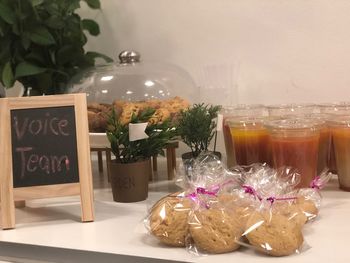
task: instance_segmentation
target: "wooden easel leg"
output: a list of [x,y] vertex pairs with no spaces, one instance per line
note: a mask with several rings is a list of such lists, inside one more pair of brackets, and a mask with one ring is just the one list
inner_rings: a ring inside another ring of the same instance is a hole
[[1,189],[1,209],[2,225],[2,229],[6,230],[7,229],[11,229],[15,228],[15,206],[13,196],[13,192],[12,188],[10,184],[6,184],[8,185],[7,187],[3,184],[6,182],[2,182]]
[[94,221],[94,196],[92,178],[91,158],[88,131],[88,124],[86,110],[87,106],[86,101],[86,94],[75,94],[75,113],[77,137],[78,152],[79,172],[80,197],[81,201],[81,218],[82,222],[89,222]]
[[[92,176],[84,176],[80,176],[80,183],[79,181],[80,187],[81,211],[81,218],[82,222],[90,222],[94,221],[94,196],[92,180]],[[87,165],[81,169],[81,168],[79,165],[79,170],[80,168],[82,174],[89,174],[91,175],[91,165]],[[91,164],[91,162],[88,163]]]
[[94,221],[94,208],[93,189],[92,182],[91,178],[87,177],[86,178],[82,177],[84,178],[80,178],[80,188],[81,208],[81,213],[82,211],[81,218],[82,222],[90,222]]
[[0,166],[1,170],[0,175],[0,189],[1,207],[2,229],[10,229],[15,228],[15,218],[14,195],[13,191],[12,170],[11,163],[12,161],[11,154],[10,119],[10,112],[8,108],[8,100],[2,100],[0,103]]

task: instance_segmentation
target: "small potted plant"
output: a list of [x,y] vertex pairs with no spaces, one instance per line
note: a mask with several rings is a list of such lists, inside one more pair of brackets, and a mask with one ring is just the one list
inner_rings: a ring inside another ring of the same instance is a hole
[[[178,120],[177,131],[183,142],[191,148],[191,152],[187,152],[182,155],[182,158],[185,165],[185,170],[187,165],[190,165],[190,160],[199,156],[203,152],[207,152],[210,144],[212,140],[216,134],[216,128],[217,126],[216,119],[221,108],[220,106],[210,105],[206,105],[203,103],[199,104],[195,104],[186,110],[181,112]],[[214,154],[221,160],[221,152],[215,152],[215,144],[214,147]]]
[[[156,110],[152,108],[147,108],[143,110],[132,114],[130,121],[126,122],[122,120],[116,110],[113,110],[109,118],[107,129],[107,136],[111,144],[111,149],[116,158],[110,164],[110,178],[114,201],[121,202],[135,202],[145,200],[148,195],[148,188],[149,174],[151,171],[151,165],[150,158],[155,155],[159,154],[164,156],[163,149],[168,142],[175,137],[176,131],[169,119],[158,123],[155,114]],[[135,127],[135,124],[143,124],[146,126],[144,131],[145,137],[140,139],[134,140],[130,138],[130,134]]]

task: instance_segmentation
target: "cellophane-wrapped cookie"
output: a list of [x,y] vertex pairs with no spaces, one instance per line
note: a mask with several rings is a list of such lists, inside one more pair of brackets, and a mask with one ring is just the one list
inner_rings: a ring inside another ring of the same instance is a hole
[[211,154],[203,154],[193,162],[190,172],[183,180],[188,189],[188,195],[194,203],[189,214],[189,235],[187,241],[187,247],[189,251],[197,255],[208,254],[228,253],[237,250],[240,246],[237,242],[243,232],[243,227],[241,222],[244,212],[239,205],[241,201],[240,197],[233,191],[239,187],[239,174],[228,171],[217,157]]
[[318,216],[321,205],[322,196],[321,195],[320,190],[326,185],[333,175],[332,173],[327,170],[325,170],[318,176],[312,181],[309,188],[302,188],[298,190],[296,203],[302,211],[304,215],[307,219],[308,222],[314,219]]
[[293,189],[298,182],[299,175],[294,171],[289,168],[285,168],[277,170],[264,166],[256,165],[242,173],[242,191],[246,195],[253,196],[256,201],[255,206],[253,206],[254,211],[248,219],[243,236],[247,240],[241,239],[240,243],[272,256],[285,256],[300,252],[304,246],[304,239],[302,231],[306,222],[317,215],[321,199],[318,191],[321,187],[320,184],[324,185],[330,176],[326,171],[320,178],[315,178],[313,184],[318,186],[316,187],[311,186],[307,189]]
[[299,252],[303,244],[304,240],[302,232],[302,228],[306,221],[301,210],[295,204],[297,199],[296,194],[293,188],[298,182],[298,175],[290,169],[283,169],[275,170],[263,165],[254,165],[248,170],[242,173],[242,192],[247,196],[254,197],[255,202],[252,208],[253,211],[246,222],[245,228],[240,243],[263,253],[274,256],[285,256]]
[[171,246],[186,247],[192,253],[197,255],[227,253],[236,251],[242,245],[272,256],[285,256],[301,252],[304,247],[303,227],[310,219],[315,218],[319,211],[321,198],[319,191],[325,184],[331,175],[328,173],[324,173],[313,181],[308,189],[296,189],[300,175],[294,170],[290,168],[283,168],[276,170],[262,164],[256,164],[249,166],[237,166],[229,171],[213,154],[204,154],[193,160],[187,172],[178,173],[176,182],[183,188],[183,192],[169,195],[158,201],[151,209],[147,222],[150,233],[163,243]]
[[[193,170],[195,170],[192,177],[188,177],[183,175],[185,179],[182,179],[181,186],[183,188],[183,192],[171,194],[164,197],[154,204],[150,210],[146,220],[146,226],[148,229],[150,234],[154,236],[162,243],[171,246],[182,247],[186,247],[186,240],[189,235],[189,213],[193,211],[193,207],[197,204],[195,195],[197,190],[202,187],[213,186],[220,183],[224,178],[224,174],[217,174],[226,171],[225,169],[217,170],[222,165],[221,162],[208,156],[204,157],[202,156],[193,162],[194,165]],[[210,178],[210,174],[214,176],[215,173],[215,178]]]
[[[213,254],[233,252],[239,248],[240,246],[238,242],[243,232],[243,228],[241,224],[241,213],[237,210],[236,201],[233,196],[229,195],[222,198],[220,193],[218,196],[212,196],[210,199],[203,196],[197,196],[198,199],[196,207],[189,213],[189,230],[190,236],[187,243],[188,249],[196,254]],[[207,195],[211,193],[202,193],[198,195]]]
[[191,209],[192,202],[190,198],[188,198],[184,192],[180,192],[176,193],[170,194],[161,199],[153,205],[146,220],[146,226],[148,229],[150,234],[154,236],[162,243],[166,245],[177,247],[185,247],[185,242],[189,232],[188,217],[189,213]]
[[249,241],[249,246],[263,253],[273,256],[285,256],[300,252],[304,242],[304,238],[302,232],[302,226],[296,221],[291,219],[277,208],[272,207],[269,209],[265,208],[254,211],[247,222],[245,231],[243,235]]

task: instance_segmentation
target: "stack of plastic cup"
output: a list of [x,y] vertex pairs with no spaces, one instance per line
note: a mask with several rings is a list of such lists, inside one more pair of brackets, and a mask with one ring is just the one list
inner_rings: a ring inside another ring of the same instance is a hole
[[270,117],[278,117],[280,118],[294,116],[301,116],[307,114],[312,114],[319,113],[320,111],[318,105],[306,103],[302,104],[285,104],[271,105],[267,106],[268,111]]

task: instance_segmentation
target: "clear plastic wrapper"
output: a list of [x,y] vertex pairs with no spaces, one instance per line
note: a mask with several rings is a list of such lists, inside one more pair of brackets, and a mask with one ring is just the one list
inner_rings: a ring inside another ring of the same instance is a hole
[[238,191],[241,184],[241,171],[230,171],[226,169],[222,162],[217,159],[215,155],[209,154],[203,154],[193,162],[191,173],[187,176],[180,177],[177,181],[187,186],[190,192],[187,196],[190,197],[193,203],[192,209],[189,215],[189,236],[187,240],[187,247],[188,251],[196,255],[215,254],[232,252],[236,250],[240,247],[238,241],[243,233],[245,224],[241,223],[247,218],[249,204],[243,204],[246,200],[242,199],[239,195]]
[[234,196],[228,195],[223,199],[219,198],[223,195],[206,198],[204,193],[197,197],[199,199],[204,198],[204,201],[200,201],[196,207],[189,213],[189,231],[190,235],[187,241],[187,247],[189,251],[197,255],[208,254],[228,253],[237,250],[240,246],[238,242],[243,232],[240,218],[241,216],[235,204]]
[[189,173],[178,172],[176,182],[183,188],[183,192],[169,195],[161,199],[151,208],[147,221],[148,231],[163,243],[171,246],[186,247],[188,251],[196,255],[216,254],[233,252],[243,245],[272,256],[285,256],[301,252],[305,247],[304,237],[302,232],[304,224],[316,217],[320,208],[321,195],[319,191],[327,182],[332,175],[325,171],[311,183],[310,188],[296,189],[300,175],[290,168],[273,169],[263,164],[256,164],[249,166],[238,166],[228,170],[213,154],[204,154],[192,162]]
[[265,164],[255,164],[248,166],[239,166],[232,168],[232,172],[241,174],[240,178],[242,190],[246,190],[248,188],[252,188],[258,194],[260,198],[267,198],[271,196],[278,196],[286,194],[294,191],[294,187],[299,183],[300,179],[300,175],[296,171],[296,170],[289,167],[274,169]]
[[250,173],[242,186],[245,194],[252,195],[260,202],[260,206],[255,206],[254,212],[250,216],[246,224],[245,230],[242,236],[243,238],[239,243],[271,256],[287,256],[295,253],[299,253],[306,248],[302,231],[304,224],[317,216],[320,205],[321,198],[319,191],[327,182],[332,175],[326,171],[320,176],[315,178],[312,182],[309,188],[294,190],[292,187],[298,183],[298,175],[288,168],[276,171],[272,169],[262,167],[255,169],[253,173]]
[[256,250],[269,255],[276,256],[285,256],[300,252],[304,242],[302,231],[302,226],[284,214],[285,209],[278,210],[281,209],[267,204],[267,206],[253,212],[249,218],[246,225],[246,229],[242,236],[246,238],[248,243],[242,243]]
[[328,182],[333,175],[332,173],[325,169],[321,174],[321,175],[316,177],[311,183],[309,188],[302,188],[298,190],[297,196],[297,200],[296,202],[299,206],[303,213],[306,217],[308,221],[312,220],[316,218],[320,210],[322,197],[320,191]]
[[226,186],[235,187],[237,188],[240,182],[240,171],[232,171],[228,170],[224,164],[215,154],[208,152],[204,152],[194,159],[192,159],[188,162],[184,163],[181,163],[179,168],[177,171],[175,181],[176,184],[185,190],[194,191],[199,187],[203,187],[207,189],[220,186],[222,187]]
[[191,209],[191,199],[186,197],[186,194],[183,192],[176,193],[170,194],[164,197],[154,204],[150,210],[145,222],[146,227],[151,235],[155,236],[160,242],[164,244],[169,246],[180,247],[185,247],[185,241],[189,233],[188,216]]

